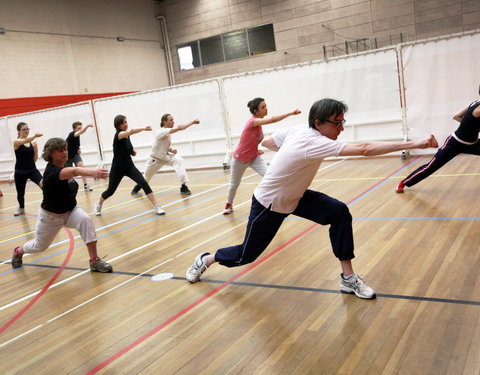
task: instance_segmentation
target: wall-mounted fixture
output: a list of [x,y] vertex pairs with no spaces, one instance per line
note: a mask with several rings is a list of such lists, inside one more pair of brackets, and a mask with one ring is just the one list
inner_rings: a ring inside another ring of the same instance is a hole
[[0,34],[5,34],[5,28],[1,27],[0,28]]
[[121,36],[117,36],[117,41],[121,42],[125,41],[125,38]]

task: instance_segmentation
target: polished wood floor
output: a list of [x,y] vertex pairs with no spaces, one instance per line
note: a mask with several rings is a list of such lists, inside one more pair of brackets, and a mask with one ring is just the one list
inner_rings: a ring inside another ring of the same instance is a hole
[[[9,263],[12,249],[33,236],[41,192],[34,184],[28,184],[26,216],[13,217],[16,202],[14,186],[1,185],[4,197],[0,199],[0,283],[0,374],[309,374],[480,374],[480,253],[479,249],[480,165],[478,156],[459,156],[428,179],[399,195],[393,192],[398,180],[430,158],[402,160],[398,157],[325,161],[311,187],[348,203],[353,216],[356,247],[355,269],[379,294],[375,301],[338,293],[340,266],[331,251],[327,229],[295,217],[287,219],[269,248],[254,264],[233,269],[214,264],[203,276],[203,281],[192,285],[185,280],[185,272],[198,253],[242,242],[252,191],[261,178],[249,169],[235,199],[235,214],[228,218],[221,214],[226,196],[229,171],[217,170],[190,172],[192,196],[182,199],[174,173],[157,174],[151,183],[168,215],[155,216],[147,199],[130,197],[132,181],[125,179],[116,194],[105,203],[102,216],[91,216],[96,225],[100,254],[113,265],[114,274],[89,273],[87,250],[73,229],[73,243],[64,229],[46,252],[24,257],[25,267],[12,271]],[[106,183],[95,181],[93,192],[78,192],[78,205],[90,213]]]

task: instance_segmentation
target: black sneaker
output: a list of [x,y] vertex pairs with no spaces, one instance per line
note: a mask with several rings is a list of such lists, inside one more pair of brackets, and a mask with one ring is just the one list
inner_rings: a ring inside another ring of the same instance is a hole
[[180,189],[181,194],[186,195],[191,195],[191,191],[188,188],[186,184],[182,184],[181,188]]

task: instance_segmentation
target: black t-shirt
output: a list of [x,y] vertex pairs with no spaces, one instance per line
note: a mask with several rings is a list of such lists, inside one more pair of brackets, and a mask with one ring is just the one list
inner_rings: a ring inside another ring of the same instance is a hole
[[43,200],[40,206],[45,210],[53,213],[62,214],[72,210],[77,204],[75,196],[76,195],[75,188],[75,184],[78,191],[78,184],[74,179],[64,180],[60,180],[59,175],[63,167],[58,167],[48,162],[43,175]]
[[15,151],[16,161],[15,166],[15,170],[29,170],[36,169],[34,158],[34,146],[30,143],[28,147],[23,144],[18,147]]
[[76,131],[71,131],[73,132],[70,132],[66,140],[66,141],[68,145],[68,159],[73,159],[78,152],[78,151],[80,147],[80,136],[76,137],[74,136],[75,132]]
[[474,117],[473,114],[474,109],[480,105],[480,101],[476,101],[470,104],[458,128],[455,132],[455,134],[460,140],[473,143],[478,141],[480,130],[480,117]]

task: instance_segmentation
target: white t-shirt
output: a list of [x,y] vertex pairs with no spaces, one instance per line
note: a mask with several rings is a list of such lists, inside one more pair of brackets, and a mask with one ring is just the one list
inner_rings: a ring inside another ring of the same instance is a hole
[[284,129],[273,134],[273,139],[276,145],[280,148],[269,166],[263,179],[253,193],[256,198],[265,208],[270,206],[272,211],[280,213],[292,213],[296,208],[300,199],[311,183],[325,157],[338,156],[346,144],[329,139],[313,128],[307,128],[294,128]]
[[151,152],[151,157],[161,160],[169,161],[172,156],[168,154],[171,144],[171,137],[170,133],[172,128],[161,128],[156,132],[154,141]]

